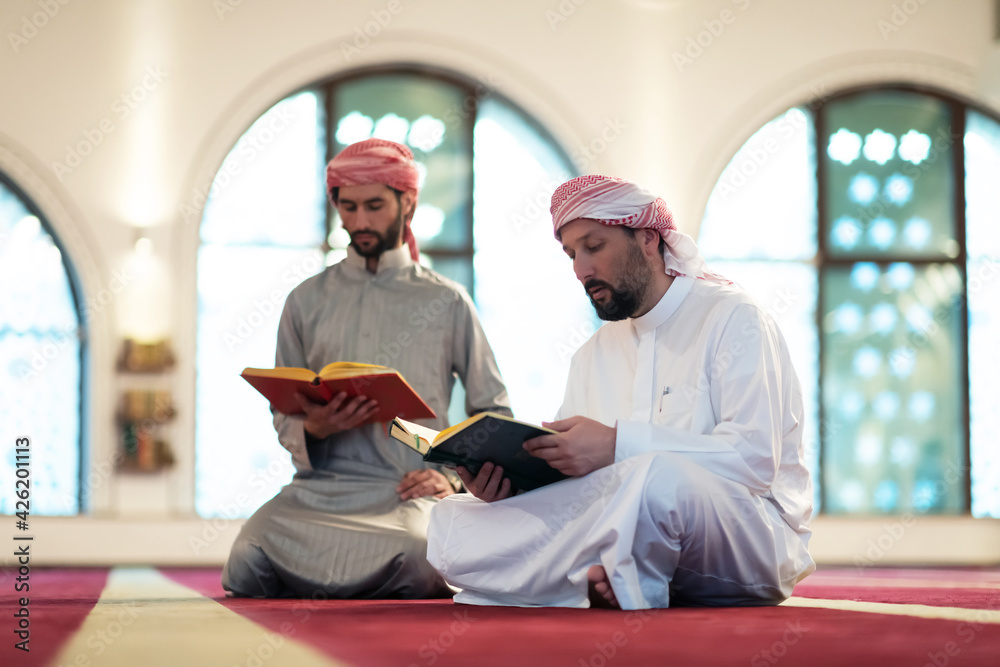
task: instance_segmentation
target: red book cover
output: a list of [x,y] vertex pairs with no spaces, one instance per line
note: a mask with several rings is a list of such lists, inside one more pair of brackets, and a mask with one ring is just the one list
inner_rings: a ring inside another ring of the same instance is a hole
[[325,367],[317,374],[307,369],[282,367],[271,369],[246,368],[240,375],[269,400],[273,408],[284,414],[291,415],[304,414],[293,394],[299,391],[317,403],[326,403],[341,391],[346,392],[349,399],[361,395],[379,401],[378,411],[365,423],[378,422],[391,422],[397,415],[407,419],[420,419],[437,417],[435,413],[396,370],[379,366],[346,362],[336,362]]

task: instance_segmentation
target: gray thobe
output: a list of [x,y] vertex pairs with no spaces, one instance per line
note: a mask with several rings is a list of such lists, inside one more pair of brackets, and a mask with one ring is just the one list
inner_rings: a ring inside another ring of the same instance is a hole
[[[395,489],[406,472],[432,466],[456,479],[450,471],[424,462],[418,453],[386,436],[383,423],[370,424],[307,443],[301,417],[274,414],[274,425],[282,445],[291,453],[296,472],[292,481],[249,518],[233,546],[222,576],[223,587],[235,595],[261,597],[367,598],[416,598],[451,595],[451,591],[426,560],[426,528],[434,497],[401,502]],[[469,415],[488,410],[510,414],[506,390],[469,296],[459,285],[412,261],[405,246],[382,254],[376,274],[367,272],[364,260],[350,248],[348,258],[305,281],[289,294],[279,324],[276,366],[305,367],[317,372],[331,361],[353,361],[396,368],[438,415],[437,419],[420,422],[439,430],[447,426],[447,412],[456,374],[466,389],[466,409]]]

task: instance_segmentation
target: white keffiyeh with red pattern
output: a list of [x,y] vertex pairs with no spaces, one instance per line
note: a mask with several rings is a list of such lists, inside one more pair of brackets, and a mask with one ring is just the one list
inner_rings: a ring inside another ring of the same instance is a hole
[[621,225],[636,229],[651,228],[659,232],[666,245],[664,256],[666,273],[673,276],[683,275],[727,284],[731,281],[709,270],[693,239],[688,235],[678,231],[672,215],[663,200],[634,184],[619,178],[596,175],[588,175],[571,179],[557,188],[552,197],[550,211],[552,215],[555,235],[558,239],[561,226],[578,219],[591,219],[607,225]]
[[[372,138],[348,146],[329,162],[326,172],[327,192],[334,206],[338,204],[332,193],[333,188],[361,185],[382,184],[402,192],[413,191],[413,203],[416,208],[419,191],[419,172],[410,149],[401,144],[384,139]],[[413,262],[418,262],[419,252],[417,242],[411,230],[410,219],[406,219],[404,230],[404,242],[408,245]]]

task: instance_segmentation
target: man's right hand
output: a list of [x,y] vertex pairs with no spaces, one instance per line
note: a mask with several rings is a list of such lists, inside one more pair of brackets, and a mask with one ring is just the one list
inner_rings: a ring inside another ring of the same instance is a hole
[[378,404],[374,399],[370,400],[363,396],[358,396],[347,402],[347,392],[341,392],[336,395],[325,405],[311,402],[305,395],[297,392],[295,396],[297,401],[305,412],[304,429],[307,435],[317,439],[323,439],[333,434],[355,428],[377,412]]
[[465,467],[457,467],[456,470],[466,489],[476,497],[486,502],[491,502],[504,499],[511,496],[511,483],[509,478],[503,478],[503,468],[490,462],[483,464],[475,478]]

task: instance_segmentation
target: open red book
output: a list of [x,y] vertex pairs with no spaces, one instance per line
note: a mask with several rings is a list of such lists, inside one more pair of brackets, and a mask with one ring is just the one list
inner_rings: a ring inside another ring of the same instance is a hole
[[346,392],[349,399],[361,395],[379,401],[378,411],[365,423],[378,422],[390,422],[399,415],[407,419],[435,418],[436,414],[396,370],[382,366],[349,362],[335,362],[325,366],[318,374],[305,368],[280,367],[269,369],[247,368],[240,375],[269,400],[273,408],[284,414],[291,415],[304,413],[293,395],[300,392],[316,403],[326,403],[340,392]]

